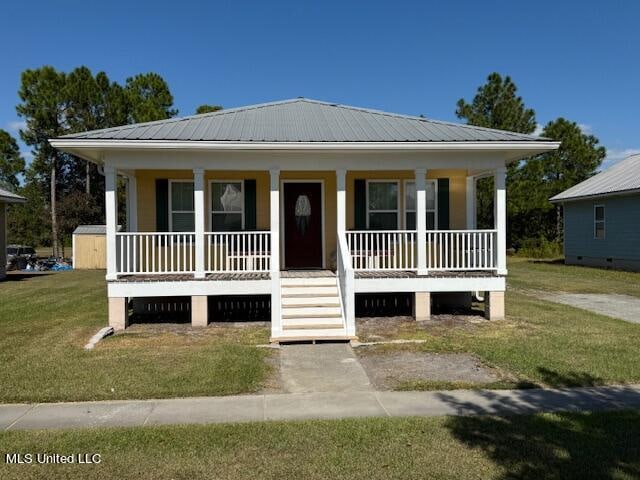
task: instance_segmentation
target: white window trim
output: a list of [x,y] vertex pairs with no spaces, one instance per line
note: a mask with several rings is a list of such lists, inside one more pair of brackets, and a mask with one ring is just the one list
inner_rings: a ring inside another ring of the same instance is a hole
[[[425,179],[425,189],[427,184],[432,183],[434,184],[435,200],[434,204],[436,208],[432,209],[426,209],[426,213],[430,212],[434,212],[434,230],[438,230],[438,183],[437,179]],[[403,207],[404,211],[403,218],[403,227],[406,231],[407,227],[406,222],[407,213],[413,213],[417,210],[407,208],[407,184],[415,184],[415,179],[405,179],[403,186],[404,189],[403,194]],[[417,223],[417,217],[416,220]]]
[[[168,203],[169,221],[168,220],[169,228],[169,232],[173,232],[173,213],[193,213],[194,217],[194,226],[195,224],[195,198],[194,201],[194,210],[173,210],[172,201],[172,184],[177,183],[190,183],[195,184],[193,179],[169,179]],[[194,232],[177,232],[180,233],[196,233]]]
[[[208,231],[213,232],[213,213],[234,213],[236,214],[241,213],[241,227],[243,232],[245,229],[245,197],[246,193],[245,188],[245,179],[213,179],[209,181],[208,209]],[[242,208],[241,212],[230,212],[214,211],[212,203],[213,201],[213,183],[241,183],[242,203]]]
[[[593,234],[595,240],[604,240],[606,237],[606,209],[604,204],[595,204],[593,212]],[[603,229],[603,235],[601,238],[597,237],[597,229],[596,227],[598,223],[602,223]],[[603,220],[597,220],[596,212],[598,207],[602,207],[603,211]]]
[[400,180],[394,179],[366,179],[366,226],[368,231],[370,227],[370,219],[369,198],[369,184],[374,183],[395,183],[397,186],[397,192],[398,192],[396,210],[373,210],[372,213],[396,213],[397,217],[397,222],[396,229],[400,230],[401,224],[401,218],[402,213],[401,202],[401,197],[403,193],[401,190],[401,184]]

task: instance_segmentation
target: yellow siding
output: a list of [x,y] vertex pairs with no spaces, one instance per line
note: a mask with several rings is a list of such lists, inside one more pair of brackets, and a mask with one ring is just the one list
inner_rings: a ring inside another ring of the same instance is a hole
[[73,235],[75,257],[73,259],[73,265],[74,269],[106,269],[106,239],[105,235]]
[[[336,176],[334,171],[281,171],[280,180],[322,180],[324,184],[325,242],[325,257],[327,266],[331,266],[335,257],[336,243]],[[138,191],[138,225],[141,232],[154,232],[156,223],[155,202],[155,179],[189,179],[194,177],[190,170],[138,170],[136,174]],[[205,196],[206,230],[210,230],[209,205],[209,181],[215,179],[221,180],[256,179],[256,193],[257,205],[256,218],[258,230],[269,230],[270,207],[269,189],[270,179],[268,171],[205,171],[206,190]],[[450,229],[464,229],[466,225],[466,170],[429,170],[427,175],[429,179],[450,178]],[[404,180],[414,180],[414,171],[392,171],[358,172],[352,171],[347,173],[347,228],[354,228],[354,179],[400,179],[401,206],[404,200]]]

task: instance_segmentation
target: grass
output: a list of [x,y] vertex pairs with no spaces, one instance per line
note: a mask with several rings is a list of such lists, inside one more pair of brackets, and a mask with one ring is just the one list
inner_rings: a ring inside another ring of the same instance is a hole
[[508,267],[509,273],[507,282],[509,287],[525,290],[539,290],[556,292],[561,291],[573,293],[604,293],[623,294],[640,297],[640,273],[576,266],[565,265],[559,262],[553,261],[534,260],[515,257],[510,257]]
[[136,329],[105,339],[92,351],[84,351],[82,347],[95,332],[107,323],[106,290],[103,271],[73,271],[32,277],[3,283],[0,289],[0,375],[0,402],[37,402],[156,398],[205,395],[226,395],[258,391],[269,376],[269,366],[265,360],[269,353],[253,345],[268,341],[268,331],[265,327],[229,328],[209,328],[196,332],[189,329],[151,333]]
[[[420,328],[413,322],[406,322],[387,337],[426,339],[427,343],[408,346],[390,345],[379,347],[367,347],[366,354],[382,353],[387,350],[407,349],[434,352],[468,352],[476,355],[487,365],[505,373],[505,380],[497,383],[497,387],[512,386],[528,387],[537,386],[583,386],[632,383],[640,383],[640,364],[637,360],[640,341],[640,326],[568,306],[544,301],[526,292],[544,288],[549,290],[594,291],[601,293],[622,293],[639,295],[640,274],[602,270],[592,268],[542,264],[515,260],[509,264],[509,285],[517,287],[508,289],[506,299],[507,321],[481,322],[471,327],[451,326]],[[402,389],[428,390],[470,387],[461,384],[409,381],[401,385]]]
[[479,417],[366,419],[331,421],[279,422],[198,426],[175,426],[62,431],[12,431],[0,433],[0,455],[7,452],[99,453],[102,460],[99,465],[10,465],[0,462],[0,479],[68,478],[99,479],[119,478],[154,479],[192,479],[203,478],[236,479],[376,479],[403,478],[469,479],[544,478],[571,479],[605,478],[630,479],[640,476],[640,443],[634,440],[640,437],[640,412],[616,412],[584,414],[546,414],[507,418]]

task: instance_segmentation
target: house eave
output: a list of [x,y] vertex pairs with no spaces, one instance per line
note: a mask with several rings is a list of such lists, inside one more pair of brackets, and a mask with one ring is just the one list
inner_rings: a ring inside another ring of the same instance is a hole
[[493,151],[500,152],[511,151],[515,153],[513,160],[525,156],[557,149],[561,143],[552,141],[510,141],[480,142],[472,141],[440,142],[226,142],[204,141],[142,140],[70,139],[59,138],[49,140],[51,146],[97,163],[101,163],[100,152],[108,150],[125,150],[129,149],[152,150],[246,151],[293,151],[356,152],[379,151],[395,152],[446,151]]

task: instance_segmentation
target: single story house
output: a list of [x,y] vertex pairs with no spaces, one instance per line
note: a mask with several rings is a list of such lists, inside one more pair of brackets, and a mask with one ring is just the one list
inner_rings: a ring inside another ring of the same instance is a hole
[[24,203],[26,199],[0,186],[0,280],[5,279],[6,278],[7,250],[7,205],[11,203]]
[[[270,298],[272,342],[305,339],[355,339],[355,295],[361,293],[408,292],[415,295],[415,316],[422,320],[430,314],[430,293],[484,291],[489,318],[503,318],[506,268],[506,166],[511,162],[557,148],[559,143],[538,137],[299,98],[185,117],[73,134],[50,140],[52,146],[100,165],[106,177],[106,223],[109,323],[117,329],[126,328],[129,299],[178,296],[190,297],[192,325],[207,325],[210,296],[265,295]],[[475,179],[495,175],[495,227],[478,231],[475,224]],[[127,177],[127,231],[117,232],[117,175]]]
[[565,263],[571,264],[618,268],[640,271],[640,155],[633,155],[596,175],[552,197],[549,201],[563,205],[564,221],[564,245]]

